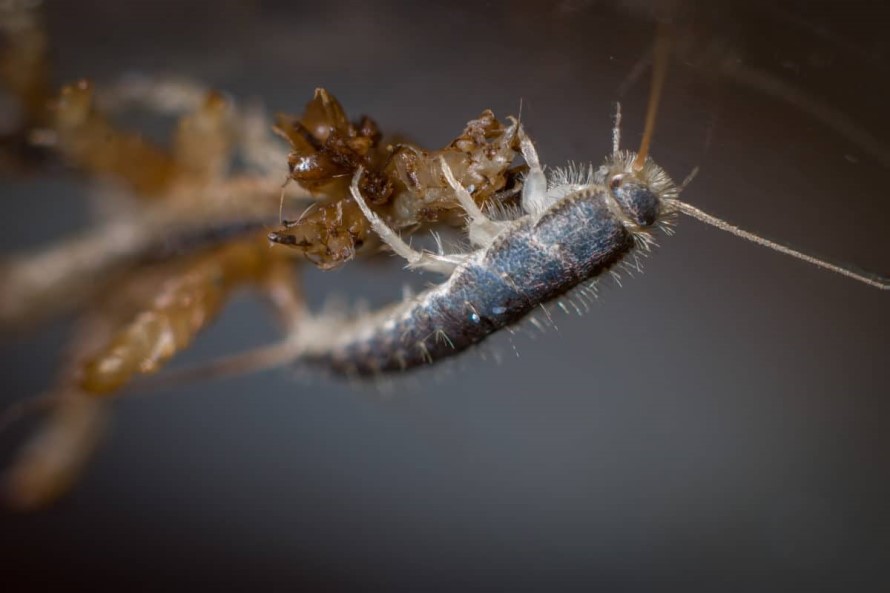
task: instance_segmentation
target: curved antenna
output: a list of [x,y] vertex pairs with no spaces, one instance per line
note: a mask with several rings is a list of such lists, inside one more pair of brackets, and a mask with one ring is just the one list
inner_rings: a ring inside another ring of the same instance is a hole
[[890,277],[865,272],[859,273],[847,267],[831,263],[791,248],[787,246],[764,238],[760,236],[735,226],[723,220],[706,213],[690,204],[675,200],[672,204],[681,212],[704,223],[749,241],[830,271],[882,290],[890,290]]
[[647,109],[644,133],[639,150],[633,164],[633,169],[639,171],[643,169],[649,150],[654,132],[655,122],[661,95],[667,73],[672,35],[672,30],[669,24],[663,22],[658,25],[654,49],[654,61],[651,92]]

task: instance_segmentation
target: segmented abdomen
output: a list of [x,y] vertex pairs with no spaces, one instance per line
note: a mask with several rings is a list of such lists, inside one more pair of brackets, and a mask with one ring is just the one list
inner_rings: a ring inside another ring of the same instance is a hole
[[633,236],[607,206],[607,197],[599,190],[590,190],[566,198],[535,220],[530,216],[520,220],[514,228],[501,234],[489,248],[480,251],[466,264],[458,268],[446,282],[394,307],[345,328],[327,346],[309,345],[300,360],[325,367],[338,374],[367,375],[404,370],[454,355],[481,341],[496,331],[517,322],[542,304],[562,295],[581,283],[598,275],[621,259],[634,245]]

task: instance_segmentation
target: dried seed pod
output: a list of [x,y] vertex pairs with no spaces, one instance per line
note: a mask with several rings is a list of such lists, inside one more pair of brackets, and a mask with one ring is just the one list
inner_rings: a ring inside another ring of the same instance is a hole
[[0,36],[3,42],[0,54],[0,82],[17,100],[25,123],[31,123],[42,120],[45,114],[45,102],[48,97],[49,84],[48,39],[45,29],[39,3],[25,0],[10,0],[0,4]]
[[356,169],[361,166],[370,171],[363,181],[362,188],[371,203],[385,203],[393,191],[392,183],[379,169],[387,155],[379,149],[381,135],[375,122],[366,116],[356,124],[350,124],[340,103],[324,89],[317,89],[313,98],[307,105],[302,117],[298,119],[279,115],[276,130],[291,143],[292,150],[288,159],[290,177],[309,190],[333,197],[347,197],[348,181]]
[[5,95],[0,103],[0,166],[5,170],[18,172],[36,164],[45,154],[30,142],[29,134],[35,126],[45,125],[47,116],[46,102],[49,96],[49,45],[40,3],[27,0],[8,0],[0,3],[0,85]]
[[269,238],[273,241],[296,249],[321,269],[332,269],[352,259],[358,249],[362,247],[371,233],[370,225],[355,202],[344,198],[325,204],[315,206],[297,221],[284,221],[284,230],[270,234]]
[[221,310],[232,290],[242,285],[261,281],[274,255],[263,242],[252,239],[227,245],[201,256],[179,273],[162,283],[158,292],[147,307],[136,315],[132,321],[114,335],[106,346],[82,366],[80,388],[88,393],[105,395],[113,393],[135,376],[156,371],[177,352],[188,346],[199,331],[207,326]]
[[332,268],[347,262],[369,237],[370,227],[349,194],[348,186],[356,170],[361,167],[365,170],[358,187],[366,200],[394,229],[413,229],[425,223],[453,217],[459,222],[459,208],[452,189],[441,174],[440,159],[447,161],[455,175],[480,204],[492,199],[517,177],[508,169],[516,155],[518,122],[505,128],[488,109],[478,118],[470,121],[461,135],[441,150],[428,151],[406,142],[389,144],[381,141],[382,135],[375,122],[366,116],[354,124],[350,123],[340,103],[324,89],[318,89],[300,119],[279,117],[277,131],[291,143],[292,151],[289,157],[290,177],[307,189],[324,197],[324,203],[305,213],[295,222],[285,222],[284,228],[269,235],[270,240],[297,249],[321,268]]
[[206,96],[201,106],[193,113],[187,114],[179,120],[174,138],[173,153],[179,179],[202,183],[223,179],[229,168],[235,137],[234,115],[231,103],[218,91],[210,91]]
[[176,171],[176,164],[172,157],[137,134],[120,131],[93,105],[93,87],[87,80],[81,80],[77,84],[65,86],[52,106],[53,116],[53,127],[56,133],[56,145],[63,155],[77,167],[92,175],[115,177],[130,186],[140,195],[153,196],[161,195],[169,188]]
[[394,198],[393,214],[389,222],[400,228],[440,219],[444,211],[458,210],[458,203],[450,186],[441,173],[440,160],[445,160],[458,181],[469,190],[475,201],[481,205],[493,198],[496,193],[504,189],[512,178],[508,170],[517,153],[517,135],[518,123],[514,120],[509,127],[504,127],[490,110],[485,110],[479,118],[469,121],[463,133],[442,150],[429,152],[409,144],[402,144],[396,147],[386,169],[387,174],[394,179],[401,190]]
[[139,195],[161,197],[171,194],[177,184],[202,184],[223,178],[229,167],[236,137],[235,120],[232,105],[220,92],[210,91],[195,111],[183,115],[177,123],[171,154],[147,141],[139,134],[120,130],[95,106],[93,85],[83,80],[73,85],[65,86],[52,106],[55,146],[72,164],[92,175],[113,177],[129,186]]

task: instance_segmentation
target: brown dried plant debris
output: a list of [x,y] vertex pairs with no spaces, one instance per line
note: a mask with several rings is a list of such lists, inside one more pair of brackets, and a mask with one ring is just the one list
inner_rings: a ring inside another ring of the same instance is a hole
[[[114,180],[113,190],[101,193],[99,205],[117,207],[117,215],[79,234],[26,253],[9,255],[0,262],[0,331],[31,326],[62,312],[79,309],[111,281],[144,261],[175,257],[199,247],[251,235],[265,234],[265,229],[277,220],[281,179],[275,172],[263,167],[250,167],[235,176],[230,171],[235,148],[245,153],[281,154],[281,171],[285,171],[284,150],[277,151],[279,140],[255,132],[248,140],[242,132],[244,117],[220,92],[203,90],[198,85],[170,82],[162,86],[168,94],[192,96],[176,123],[169,151],[145,141],[140,134],[118,128],[96,104],[94,86],[86,81],[64,87],[48,111],[51,116],[42,132],[50,146],[90,180]],[[289,188],[289,197],[299,200],[307,194],[295,185]],[[158,111],[156,101],[146,102],[145,108]],[[150,198],[132,201],[131,196]],[[125,83],[119,91],[134,85]],[[108,203],[109,198],[124,200]]]
[[349,186],[357,169],[363,167],[359,188],[366,200],[393,228],[413,230],[426,223],[457,218],[458,204],[441,171],[439,159],[446,160],[459,181],[470,190],[480,205],[497,198],[498,193],[517,180],[510,166],[517,153],[517,122],[505,128],[489,109],[468,123],[463,133],[443,149],[428,151],[408,142],[386,143],[375,122],[366,116],[351,124],[340,103],[324,89],[318,89],[300,118],[279,116],[277,131],[290,142],[292,151],[289,156],[290,178],[320,197],[319,201],[294,221],[283,221],[283,229],[268,235],[271,241],[295,248],[321,268],[334,268],[350,260],[372,235],[370,225],[350,196]]
[[290,177],[312,192],[334,198],[348,196],[348,187],[353,173],[360,165],[368,171],[360,185],[370,204],[381,204],[387,201],[393,190],[392,183],[381,171],[387,155],[380,147],[381,134],[375,122],[366,116],[354,124],[349,122],[340,103],[324,89],[317,89],[313,98],[307,105],[302,116],[298,119],[280,114],[277,119],[276,131],[291,143],[291,152],[288,158]]
[[281,254],[270,250],[264,241],[253,239],[226,244],[196,257],[194,261],[147,292],[154,295],[137,314],[114,333],[110,341],[83,365],[80,380],[80,388],[86,392],[101,395],[114,393],[137,375],[155,372],[175,354],[188,346],[199,331],[206,327],[221,311],[232,291],[244,285],[260,283],[264,278],[276,257],[280,258]]
[[29,142],[29,131],[46,123],[46,103],[50,93],[49,74],[49,43],[39,3],[32,0],[6,0],[0,3],[0,92],[6,95],[0,111],[0,171],[19,171],[32,167],[44,154]]
[[234,291],[243,287],[251,287],[261,292],[278,313],[279,322],[286,327],[297,322],[301,309],[293,262],[279,251],[270,250],[262,237],[236,242],[187,257],[136,270],[115,283],[109,293],[97,300],[83,317],[68,348],[68,359],[54,386],[35,402],[47,409],[47,416],[39,431],[24,444],[4,478],[4,493],[7,503],[21,511],[44,507],[66,492],[82,472],[102,434],[109,411],[110,396],[119,395],[123,387],[137,377],[157,371],[176,353],[188,347],[193,339],[217,317]]
[[140,134],[121,130],[95,105],[93,85],[88,81],[82,80],[74,84],[65,86],[56,100],[51,104],[53,143],[56,149],[73,165],[88,175],[113,178],[127,186],[137,195],[161,198],[171,195],[176,186],[186,184],[192,186],[224,177],[230,160],[235,138],[234,121],[232,107],[222,94],[211,90],[196,111],[185,115],[178,121],[171,151],[155,146]]

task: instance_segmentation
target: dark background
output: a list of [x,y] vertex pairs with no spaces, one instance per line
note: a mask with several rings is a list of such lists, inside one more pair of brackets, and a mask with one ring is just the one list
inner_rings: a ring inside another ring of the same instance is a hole
[[[75,492],[52,509],[31,516],[0,512],[0,588],[244,589],[549,590],[886,590],[890,585],[890,456],[888,377],[890,295],[813,268],[690,221],[681,220],[675,237],[666,239],[641,276],[604,289],[590,314],[580,319],[555,312],[558,328],[536,338],[534,329],[493,338],[488,348],[396,382],[387,393],[334,381],[294,379],[286,370],[202,384],[120,403],[112,435]],[[385,130],[403,131],[426,145],[443,145],[485,107],[502,117],[519,109],[545,163],[600,161],[609,149],[610,118],[616,99],[624,104],[626,145],[638,143],[648,89],[648,71],[622,95],[619,89],[654,40],[654,7],[648,2],[489,3],[168,1],[49,2],[47,7],[58,84],[86,75],[102,84],[129,70],[191,75],[241,97],[262,97],[270,109],[298,112],[318,85],[332,90],[351,114],[371,113]],[[673,56],[653,156],[678,179],[701,166],[684,199],[751,229],[867,268],[890,271],[888,159],[890,148],[890,59],[884,2],[681,4],[678,19],[689,25]],[[7,250],[37,246],[36,227],[59,237],[87,220],[83,187],[65,179],[3,182],[0,239]],[[65,323],[0,346],[3,405],[41,391],[56,366]],[[314,303],[337,291],[383,303],[400,296],[402,282],[424,283],[389,260],[305,276]],[[243,297],[183,358],[190,363],[265,342],[274,336],[258,304]],[[790,98],[733,80],[716,64],[731,58],[834,109],[876,140],[870,151],[838,132]],[[23,430],[0,435],[0,453],[8,460]]]

